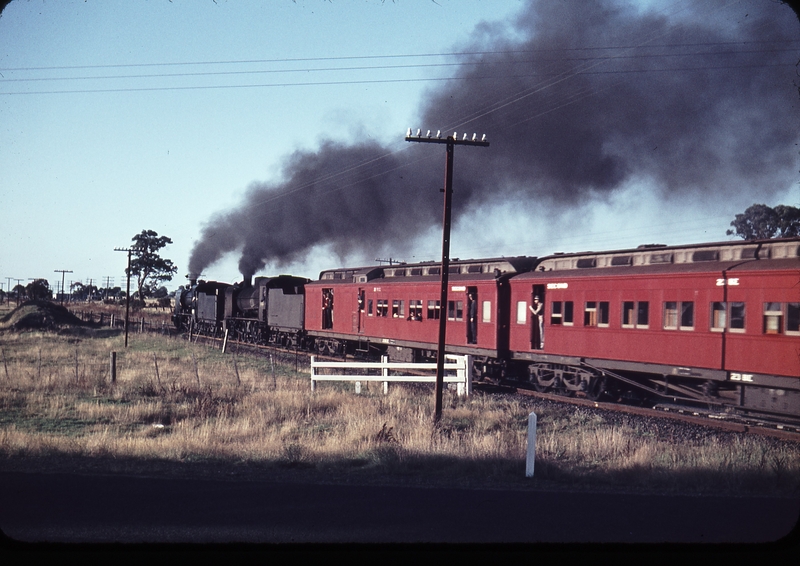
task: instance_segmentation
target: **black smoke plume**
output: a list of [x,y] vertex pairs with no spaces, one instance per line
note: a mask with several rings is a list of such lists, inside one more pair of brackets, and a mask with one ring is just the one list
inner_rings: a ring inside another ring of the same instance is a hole
[[[514,199],[520,206],[555,211],[608,195],[633,180],[647,181],[663,199],[709,193],[723,201],[752,190],[765,195],[786,189],[797,180],[799,116],[796,64],[800,50],[800,24],[789,7],[764,0],[738,3],[704,2],[679,12],[642,12],[624,2],[574,0],[557,2],[531,1],[513,23],[481,24],[472,43],[462,46],[461,67],[452,80],[426,94],[418,119],[408,125],[442,130],[443,137],[455,131],[490,135],[491,148],[456,148],[454,218],[475,207]],[[341,258],[353,252],[375,252],[390,245],[399,250],[441,219],[441,188],[444,175],[443,147],[409,143],[400,151],[375,143],[350,145],[329,141],[312,151],[297,151],[285,160],[280,183],[252,185],[240,207],[210,219],[192,252],[189,271],[196,274],[229,252],[240,252],[239,270],[247,277],[269,264],[282,267],[300,259],[315,246],[328,243]]]

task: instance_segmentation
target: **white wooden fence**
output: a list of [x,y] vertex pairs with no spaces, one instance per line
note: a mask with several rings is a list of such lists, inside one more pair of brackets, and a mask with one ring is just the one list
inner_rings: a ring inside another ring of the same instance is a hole
[[[388,362],[388,356],[383,356],[381,362],[340,362],[318,361],[312,355],[311,360],[311,390],[315,391],[316,381],[351,381],[355,382],[356,393],[360,393],[361,383],[370,381],[383,382],[383,391],[385,395],[388,391],[388,383],[393,382],[412,382],[435,383],[436,379],[436,363],[408,363]],[[447,354],[444,366],[445,371],[444,384],[453,383],[457,385],[457,392],[459,396],[472,393],[472,357],[467,355],[460,356]],[[378,373],[365,375],[346,374],[347,370],[371,370]],[[432,371],[433,375],[419,375],[408,372],[415,372],[426,371]],[[333,371],[319,372],[320,369]]]

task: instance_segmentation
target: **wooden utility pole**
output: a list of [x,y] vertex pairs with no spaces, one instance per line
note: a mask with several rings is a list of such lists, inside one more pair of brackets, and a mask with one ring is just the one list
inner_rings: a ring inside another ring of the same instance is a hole
[[131,258],[131,254],[134,248],[115,248],[114,251],[120,251],[127,252],[127,268],[126,273],[127,277],[126,298],[125,330],[125,347],[128,348],[129,321],[130,301],[130,280]]
[[62,304],[63,306],[64,287],[64,281],[65,273],[73,273],[73,271],[69,270],[54,270],[54,272],[60,272],[62,275],[61,291],[60,296],[60,304]]
[[421,130],[418,130],[415,136],[409,128],[405,140],[411,142],[435,143],[446,144],[446,164],[444,194],[444,203],[442,248],[440,305],[435,396],[435,407],[434,422],[441,420],[444,373],[447,312],[447,297],[449,277],[449,264],[452,194],[454,150],[454,145],[468,145],[485,147],[489,146],[485,133],[479,141],[475,133],[470,140],[465,133],[462,139],[458,141],[458,133],[442,139],[439,131],[434,139],[429,129],[425,137],[421,136]]

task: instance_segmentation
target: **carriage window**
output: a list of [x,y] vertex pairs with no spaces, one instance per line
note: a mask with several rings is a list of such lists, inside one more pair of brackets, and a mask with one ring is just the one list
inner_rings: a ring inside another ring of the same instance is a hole
[[392,314],[393,318],[404,318],[405,314],[404,313],[404,300],[393,300],[392,307]]
[[422,300],[411,300],[409,307],[409,315],[408,320],[422,321]]
[[623,301],[622,318],[622,326],[625,328],[648,328],[649,322],[649,302],[645,301],[636,302],[632,301]]
[[787,334],[800,334],[800,303],[796,302],[794,303],[787,303],[786,329]]
[[648,328],[649,320],[649,303],[645,301],[638,303],[637,314],[637,328]]
[[764,322],[763,332],[766,334],[780,334],[782,331],[782,321],[783,315],[781,303],[769,302],[764,304]]
[[623,302],[622,319],[622,326],[632,328],[634,325],[633,321],[635,302]]
[[585,306],[584,317],[584,326],[590,326],[592,327],[597,326],[597,303],[593,301],[591,302],[586,302]]
[[428,300],[427,305],[427,319],[440,319],[440,312],[441,308],[440,305],[440,301]]
[[388,299],[378,299],[377,302],[376,316],[381,317],[388,317]]
[[730,330],[744,332],[745,326],[745,303],[741,302],[732,302],[730,309]]
[[551,318],[550,325],[562,325],[562,303],[559,301],[554,301],[551,305]]
[[482,323],[491,323],[491,301],[483,301],[482,306]]
[[692,330],[694,327],[694,302],[681,302],[681,313],[680,328],[683,330]]
[[517,313],[516,320],[517,324],[525,324],[527,319],[527,303],[524,301],[518,301],[517,304]]
[[607,327],[609,324],[609,302],[605,301],[598,302],[598,326],[603,327]]
[[458,321],[463,320],[463,301],[448,301],[448,320],[456,320]]
[[563,325],[573,325],[573,301],[564,301]]
[[588,301],[583,312],[583,326],[599,326],[603,327],[608,326],[608,301]]
[[727,304],[724,302],[713,302],[711,306],[711,331],[722,331],[726,326],[726,316]]
[[678,302],[664,302],[664,310],[663,329],[677,329],[678,325]]
[[373,314],[373,299],[369,299],[367,302],[368,308],[367,307],[367,312],[368,316],[372,316]]

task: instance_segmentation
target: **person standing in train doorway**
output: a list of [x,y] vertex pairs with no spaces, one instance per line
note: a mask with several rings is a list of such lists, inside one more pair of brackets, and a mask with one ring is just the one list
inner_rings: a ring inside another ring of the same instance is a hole
[[544,306],[540,301],[539,296],[534,296],[533,303],[529,308],[532,314],[531,321],[531,349],[543,349],[544,341],[543,333],[544,319]]
[[469,292],[468,297],[467,310],[468,314],[467,341],[470,344],[477,344],[477,302],[475,292]]

